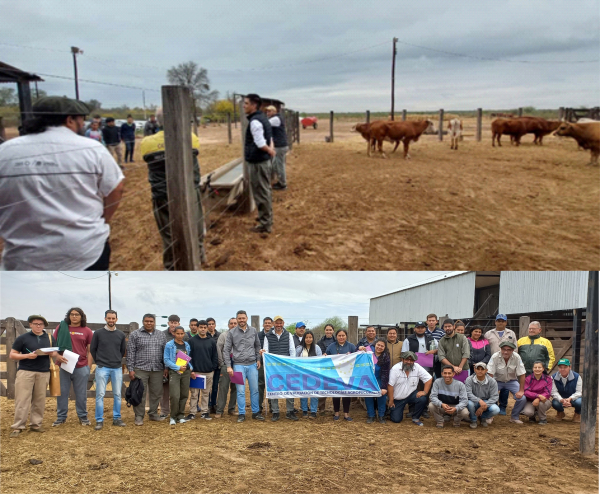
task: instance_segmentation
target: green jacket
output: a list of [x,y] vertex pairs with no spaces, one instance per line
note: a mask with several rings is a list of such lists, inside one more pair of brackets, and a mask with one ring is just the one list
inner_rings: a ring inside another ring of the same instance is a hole
[[[471,349],[468,339],[463,334],[455,333],[451,338],[445,335],[439,340],[438,347],[438,358],[441,363],[445,357],[453,366],[458,366],[463,358],[467,359],[463,366],[464,371],[469,368],[469,361]],[[445,364],[442,363],[442,369]]]

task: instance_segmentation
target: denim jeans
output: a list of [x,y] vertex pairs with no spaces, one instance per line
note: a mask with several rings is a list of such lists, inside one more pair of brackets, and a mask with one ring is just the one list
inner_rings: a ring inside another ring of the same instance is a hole
[[95,375],[96,381],[96,392],[95,415],[96,422],[103,422],[104,404],[104,398],[107,384],[110,378],[113,394],[113,420],[121,418],[121,393],[123,381],[123,374],[122,367],[114,368],[100,367],[96,367]]
[[[571,402],[571,404],[577,414],[581,414],[582,399],[581,397]],[[564,407],[560,401],[553,398],[552,403],[552,407],[558,412],[564,412]]]
[[[483,411],[480,417],[483,420],[490,418],[498,414],[500,410],[499,406],[495,405],[488,405],[487,410]],[[477,417],[474,413],[480,408],[480,404],[478,402],[476,403],[469,400],[467,406],[469,413],[471,422],[477,422]]]
[[75,368],[72,374],[60,368],[60,381],[61,395],[57,397],[57,420],[66,420],[68,411],[68,406],[70,387],[72,382],[76,400],[76,412],[78,417],[82,419],[87,419],[87,385],[90,372],[89,366],[82,366],[84,367]]
[[244,384],[236,384],[237,394],[237,401],[238,411],[240,415],[245,415],[246,410],[245,393],[245,381],[248,381],[250,392],[252,413],[259,413],[258,386],[258,370],[255,364],[245,365],[234,364],[233,368],[234,372],[241,372],[244,380]]
[[125,142],[125,162],[128,162],[128,159],[132,161],[133,161],[134,150],[135,146],[135,140],[128,140],[123,142]]
[[498,403],[500,408],[505,410],[507,406],[508,402],[509,394],[509,390],[507,389],[501,389],[503,390],[499,392],[499,401]]
[[390,408],[390,420],[395,423],[399,423],[402,421],[404,413],[404,409],[407,404],[414,403],[414,410],[412,416],[412,420],[418,420],[421,416],[427,404],[428,398],[426,395],[419,398],[416,397],[418,391],[414,390],[409,396],[403,399],[399,400],[394,399],[394,408]]
[[512,393],[515,400],[515,404],[511,413],[511,419],[519,419],[519,414],[523,409],[526,403],[526,399],[524,395],[519,399],[516,398],[515,395],[519,390],[519,383],[516,379],[512,381],[504,382],[498,382],[498,389],[501,395],[502,390],[506,390]]
[[371,418],[375,418],[375,403],[377,403],[377,410],[379,418],[383,418],[385,414],[387,399],[387,395],[377,397],[365,397],[365,403],[367,410],[367,416]]
[[308,411],[308,403],[309,399],[310,399],[310,412],[315,413],[317,412],[318,406],[318,398],[314,397],[310,397],[312,398],[300,398],[301,409],[304,413]]

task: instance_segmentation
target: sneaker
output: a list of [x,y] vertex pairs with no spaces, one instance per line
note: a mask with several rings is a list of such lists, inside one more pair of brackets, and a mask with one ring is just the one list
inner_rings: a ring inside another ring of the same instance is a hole
[[412,420],[412,422],[414,425],[422,427],[424,425],[422,421],[418,420]]
[[[153,415],[149,415],[149,420],[152,421],[164,421],[167,417],[168,416],[159,415],[161,416]],[[141,418],[140,419],[141,421]]]
[[506,413],[506,408],[500,408],[499,416],[500,415],[504,415],[505,417]]
[[220,419],[222,416],[222,414],[220,413],[218,413],[214,415],[215,420],[216,419]]
[[366,421],[367,424],[371,424],[374,423],[374,417],[368,417]]
[[277,412],[278,413],[273,413],[272,416],[271,421],[275,422],[279,420],[280,416],[281,415]]
[[193,420],[195,419],[195,415],[194,415],[190,413],[191,414],[189,414],[184,418],[189,421],[189,420]]
[[258,233],[271,233],[271,227],[261,226],[263,225],[258,225],[251,228],[250,229],[251,232]]
[[176,425],[176,420],[173,418],[171,418],[169,424],[170,422],[171,427],[172,426]]
[[315,412],[311,412],[309,416],[309,419],[316,419],[317,417],[317,413]]
[[30,427],[30,432],[34,432],[41,433],[47,432],[45,431],[47,430],[40,426],[41,427],[33,428],[35,427]]
[[58,419],[52,425],[52,427],[54,427],[62,425],[66,422],[66,420]]
[[438,428],[442,428],[444,427],[444,423],[442,422],[440,423],[436,423],[436,427]]
[[164,420],[165,419],[170,415],[166,414],[160,414],[160,418]]
[[340,417],[339,415],[334,415],[333,420],[335,421],[339,421]]
[[350,422],[348,421],[353,421],[352,417],[348,416],[349,417],[344,417],[344,420]]
[[91,425],[91,421],[86,418],[79,418],[79,421],[82,426],[87,426]]
[[477,428],[477,421],[472,421],[474,422],[470,422],[470,428],[475,429]]
[[272,187],[273,190],[286,190],[287,188],[287,186],[285,185],[283,185],[278,182],[279,183],[274,184]]
[[386,424],[386,422],[385,418],[381,417],[379,419],[379,423],[382,424]]
[[541,426],[543,426],[547,425],[547,420],[541,420],[537,423]]
[[509,418],[509,422],[521,425],[524,423],[519,419],[518,418],[516,419],[511,418],[510,420]]
[[229,411],[228,409],[228,413],[229,415],[238,416],[239,414],[239,412],[238,411],[234,409],[230,409]]
[[212,420],[212,417],[210,417],[209,413],[205,413],[201,415],[201,418],[205,420]]
[[238,416],[237,422],[240,423],[245,421],[245,414],[242,414]]
[[484,420],[480,420],[480,425],[485,428],[489,426],[488,420],[490,419],[486,419]]
[[[134,425],[138,426],[142,426],[143,424],[143,418],[141,417],[135,417]],[[152,418],[149,419],[152,420]]]
[[9,437],[11,438],[15,438],[19,436],[22,432],[20,429],[16,429],[12,431]]
[[421,417],[427,419],[431,418],[430,417],[430,415],[428,411],[425,411],[423,412]]
[[302,414],[303,418],[308,418],[308,411],[303,411]]
[[[493,417],[486,419],[485,422],[487,425],[491,425],[493,422]],[[483,426],[483,423],[482,424]],[[484,426],[485,428],[485,425]]]
[[290,411],[292,412],[286,412],[286,418],[293,421],[297,421],[298,419],[298,418],[295,413],[296,412]]
[[124,427],[126,427],[126,423],[120,418],[118,419],[113,419],[113,426]]
[[560,421],[564,419],[565,417],[565,413],[563,412],[557,412],[556,417],[556,419]]
[[263,421],[265,420],[264,416],[259,413],[253,413],[252,415],[252,419],[256,420]]
[[95,430],[101,430],[103,427],[103,422],[97,422],[95,428]]
[[580,423],[581,421],[581,414],[575,412],[572,420],[574,421],[572,422]]
[[182,424],[187,422],[189,420],[184,419],[186,418],[182,418],[178,420],[178,423]]

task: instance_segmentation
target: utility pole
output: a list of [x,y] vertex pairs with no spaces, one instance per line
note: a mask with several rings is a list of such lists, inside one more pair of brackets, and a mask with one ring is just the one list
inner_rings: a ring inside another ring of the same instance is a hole
[[391,120],[394,121],[394,107],[395,101],[394,97],[395,89],[395,63],[397,52],[396,45],[399,38],[393,37],[393,52],[392,65],[391,88]]
[[143,101],[144,119],[145,120],[147,120],[146,111],[145,94],[145,90],[143,90],[142,93]]
[[73,57],[74,69],[75,91],[76,95],[76,99],[79,100],[78,76],[78,75],[76,55],[80,53],[83,54],[83,51],[76,47],[71,46],[71,50]]
[[36,100],[39,99],[38,85],[36,80],[35,82],[35,86],[36,96]]

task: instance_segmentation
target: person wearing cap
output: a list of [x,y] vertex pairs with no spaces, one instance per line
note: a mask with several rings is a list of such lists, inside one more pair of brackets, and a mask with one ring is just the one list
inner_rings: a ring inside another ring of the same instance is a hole
[[477,428],[477,420],[479,417],[481,426],[486,427],[492,423],[493,417],[499,413],[499,408],[496,404],[498,397],[498,385],[494,378],[487,375],[487,369],[488,367],[486,362],[479,362],[474,365],[474,374],[470,375],[465,381],[465,385],[468,399],[467,407],[469,412],[471,428]]
[[581,422],[582,390],[582,380],[580,375],[571,369],[571,363],[569,359],[564,358],[559,360],[558,365],[558,371],[552,377],[553,382],[551,395],[552,397],[552,406],[557,412],[557,420],[563,420],[565,417],[565,408],[574,408],[573,422]]
[[[395,423],[400,423],[403,419],[404,413],[404,409],[407,404],[413,404],[414,407],[411,418],[413,423],[418,426],[424,426],[420,419],[427,405],[427,396],[431,389],[433,381],[431,376],[423,367],[416,363],[418,359],[414,352],[410,351],[401,352],[401,361],[392,367],[389,374],[387,393],[388,399],[388,405],[390,409],[390,420]],[[418,383],[423,383],[423,390],[418,390]]]
[[[293,335],[284,329],[284,319],[280,316],[276,316],[273,330],[266,334],[261,352],[261,358],[263,353],[269,353],[283,356],[296,357],[296,346],[294,340]],[[286,398],[286,418],[297,422],[298,418],[294,409],[294,398]],[[279,403],[278,399],[270,399],[269,402],[273,412],[271,420],[275,421],[279,420],[280,415],[279,408]]]
[[547,410],[551,408],[551,396],[553,379],[545,373],[545,363],[537,360],[533,365],[533,372],[526,377],[524,389],[525,397],[527,401],[522,411],[522,413],[528,417],[530,421],[536,422],[536,415],[540,425],[547,425],[546,414]]
[[302,341],[304,334],[306,330],[306,325],[302,322],[297,322],[296,325],[295,329],[295,333],[293,336],[293,340],[295,347],[300,346],[302,345]]
[[115,125],[115,119],[112,117],[107,117],[105,121],[105,126],[102,130],[103,139],[108,150],[121,168],[123,169],[122,164],[122,152],[121,141],[122,143],[121,129]]
[[[515,401],[511,415],[510,422],[518,424],[524,423],[519,419],[519,415],[526,403],[526,399],[524,395],[525,369],[521,358],[517,352],[515,343],[505,340],[500,343],[500,351],[493,354],[488,364],[487,373],[496,380],[500,395],[503,389],[505,389],[512,393]],[[500,414],[502,414],[502,403],[500,403]],[[506,414],[506,408],[503,413]]]
[[228,331],[222,331],[217,340],[217,347],[218,361],[220,369],[216,411],[214,418],[219,419],[222,417],[227,401],[228,392],[229,394],[228,415],[239,415],[236,410],[237,394],[236,384],[231,382],[223,356],[223,350],[227,333],[237,326],[237,321],[235,317],[228,319]]
[[469,369],[469,360],[471,352],[471,348],[467,339],[463,334],[457,334],[452,319],[445,319],[442,326],[445,333],[444,337],[440,339],[438,346],[438,351],[437,356],[442,366],[446,366],[451,365],[454,369],[455,375]]
[[109,225],[123,194],[123,173],[102,144],[83,136],[84,116],[90,112],[83,102],[60,97],[39,98],[33,106],[33,118],[26,120],[24,124],[26,135],[5,142],[0,148],[0,236],[4,241],[0,270],[64,270],[68,271],[107,270],[110,262]]
[[194,419],[197,411],[201,411],[201,418],[207,420],[211,420],[209,404],[209,398],[212,391],[212,386],[215,368],[218,369],[217,340],[208,336],[207,329],[207,321],[200,320],[198,326],[198,331],[196,335],[190,339],[189,343],[190,349],[191,365],[194,370],[195,379],[199,376],[204,376],[205,380],[205,389],[190,388],[190,409],[189,414],[186,418],[188,421]]
[[185,331],[184,326],[176,326],[174,329],[174,338],[166,343],[163,357],[165,365],[169,370],[170,410],[170,425],[176,425],[177,422],[182,423],[187,422],[184,411],[188,399],[190,378],[195,379],[195,374],[192,362],[182,365],[177,365],[177,353],[180,352],[190,356],[191,350],[189,343],[184,341]]
[[365,336],[358,341],[357,346],[371,347],[371,351],[374,351],[374,346],[377,339],[377,335],[374,326],[368,326],[365,331]]
[[[263,368],[259,373],[258,378],[259,400],[260,413],[262,414],[263,410],[265,387],[265,377],[263,357],[261,352],[260,361]],[[264,343],[266,335],[270,332],[274,324],[274,320],[270,317],[265,317],[263,320],[263,326],[262,330],[258,332],[259,339],[261,348],[264,348]],[[276,319],[280,319],[283,321],[282,316],[276,316]],[[269,409],[271,408],[269,403]]]
[[[467,407],[468,399],[465,384],[455,379],[455,366],[447,364],[442,367],[442,379],[436,379],[433,383],[430,399],[429,410],[435,419],[437,428],[443,428],[445,419],[444,416],[454,417],[454,427],[460,427],[462,419],[468,420],[469,416],[469,412]],[[451,329],[454,331],[453,324]]]
[[[503,341],[510,341],[517,345],[517,338],[515,333],[511,329],[507,328],[507,316],[504,314],[497,314],[495,321],[495,328],[490,330],[485,333],[484,338],[489,341],[490,351],[491,355],[500,351],[500,343]],[[500,415],[506,415],[506,410],[508,402],[509,393],[508,389],[501,389],[499,393],[499,399]]]
[[[165,145],[165,139],[163,127],[164,119],[163,111],[160,107],[155,115],[160,130],[143,138],[140,144],[140,153],[148,168],[148,179],[151,190],[153,212],[157,227],[162,239],[163,251],[162,255],[164,268],[169,271],[175,270],[175,260],[172,248],[171,218],[167,190],[167,185]],[[201,257],[198,262],[205,259],[204,240],[204,218],[202,206],[200,184],[201,174],[198,159],[200,145],[198,136],[191,132],[191,139],[193,159],[193,174],[195,206],[193,212],[194,218],[198,226],[198,247]]]
[[527,376],[533,372],[533,363],[540,360],[544,365],[545,369],[549,370],[553,368],[555,360],[555,356],[552,344],[549,340],[540,336],[541,330],[541,324],[537,321],[532,321],[528,327],[528,336],[519,339],[517,343],[519,354],[524,364]]
[[284,190],[287,188],[286,175],[286,155],[289,150],[285,125],[285,120],[282,115],[278,113],[275,106],[269,105],[265,109],[268,120],[271,125],[273,144],[275,150],[275,154],[272,165],[272,177],[277,177],[277,181],[272,187],[273,190]]
[[[434,339],[432,335],[426,332],[426,325],[423,321],[418,321],[413,329],[414,333],[408,336],[404,341],[402,345],[402,352],[410,351],[414,353],[436,354],[437,350],[429,350]],[[424,388],[424,383],[420,381],[417,390],[421,392]],[[409,416],[412,416],[414,405],[409,403]],[[425,367],[426,372],[433,375],[433,367]],[[426,407],[423,413],[424,418],[430,418]]]
[[257,207],[259,224],[251,228],[251,231],[258,233],[271,233],[273,221],[271,177],[271,160],[277,153],[271,145],[272,137],[272,127],[267,118],[260,110],[262,99],[256,94],[249,94],[244,97],[243,108],[248,120],[248,124],[244,138],[244,160],[249,171],[251,190]]
[[50,358],[56,359],[57,362],[66,362],[67,360],[55,351],[38,355],[35,350],[57,346],[56,340],[44,328],[49,325],[47,321],[42,315],[30,315],[28,321],[31,331],[20,335],[15,339],[9,355],[10,359],[18,362],[15,384],[15,399],[14,404],[15,414],[10,437],[14,438],[19,436],[26,429],[27,419],[30,414],[30,432],[45,432],[42,426],[46,400],[46,391],[50,378]]

